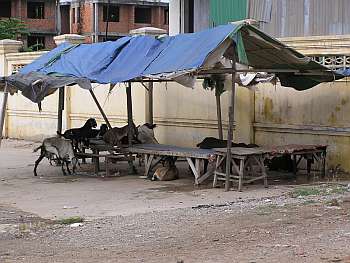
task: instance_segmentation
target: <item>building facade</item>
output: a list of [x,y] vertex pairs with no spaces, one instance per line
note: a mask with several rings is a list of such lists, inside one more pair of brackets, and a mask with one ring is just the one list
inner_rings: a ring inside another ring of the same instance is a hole
[[128,34],[130,30],[145,27],[156,27],[168,31],[168,3],[160,1],[120,1],[115,0],[105,1],[102,0],[92,1],[87,0],[83,1],[79,1],[61,2],[61,33],[68,33],[79,34],[85,36],[88,42],[98,42],[108,40],[114,40]]
[[0,0],[0,19],[15,18],[22,20],[27,26],[29,31],[29,36],[22,36],[20,40],[24,42],[25,48],[31,47],[35,50],[44,49],[50,49],[55,47],[53,37],[62,34],[79,34],[85,36],[88,42],[98,42],[106,40],[114,40],[120,37],[128,34],[130,30],[142,27],[155,27],[168,30],[168,2],[148,0],[150,1],[100,0],[30,0]]
[[46,1],[38,0],[0,0],[0,19],[15,18],[22,20],[27,25],[29,32],[29,36],[23,36],[21,39],[26,47],[32,47],[35,49],[49,49],[55,47],[55,44],[52,37],[58,34],[57,14],[56,10],[57,2],[54,0],[44,0]]

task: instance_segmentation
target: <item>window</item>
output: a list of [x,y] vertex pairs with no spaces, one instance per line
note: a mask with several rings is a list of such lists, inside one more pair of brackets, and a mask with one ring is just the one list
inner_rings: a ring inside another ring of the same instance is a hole
[[11,1],[2,1],[0,0],[0,7],[1,5],[0,12],[0,17],[11,17]]
[[163,13],[164,15],[164,24],[167,25],[169,24],[169,9],[165,8]]
[[81,13],[80,15],[81,9],[80,7],[77,7],[77,18],[76,19],[77,23],[80,23],[81,17]]
[[33,35],[31,35],[27,37],[27,44],[28,48],[30,48],[34,51],[35,51],[46,48],[45,47],[45,37],[43,36]]
[[27,16],[28,18],[37,19],[43,19],[45,18],[44,13],[44,2],[28,2],[27,5]]
[[[107,19],[110,22],[119,22],[119,6],[114,5],[110,5],[109,7],[106,5],[104,5],[103,8],[103,22],[107,22]],[[108,11],[108,16],[107,13],[107,9]]]
[[152,13],[152,9],[148,7],[135,7],[134,20],[135,23],[151,24]]
[[75,8],[72,8],[72,14],[71,12],[72,16],[72,22],[74,25],[76,20],[75,17]]

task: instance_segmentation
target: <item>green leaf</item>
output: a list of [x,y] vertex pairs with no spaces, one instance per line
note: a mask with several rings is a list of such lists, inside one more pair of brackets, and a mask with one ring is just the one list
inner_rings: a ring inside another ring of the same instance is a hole
[[0,39],[12,39],[16,40],[18,36],[23,35],[28,35],[29,33],[27,27],[21,20],[13,18],[8,18],[10,19],[0,19]]

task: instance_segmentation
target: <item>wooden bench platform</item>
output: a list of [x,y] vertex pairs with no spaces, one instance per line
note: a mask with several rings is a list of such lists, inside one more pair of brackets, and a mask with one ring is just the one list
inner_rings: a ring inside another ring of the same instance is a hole
[[159,161],[153,164],[155,157],[172,157],[174,162],[179,158],[185,158],[189,165],[195,177],[195,184],[199,184],[201,183],[213,174],[214,171],[207,171],[204,175],[201,168],[204,160],[215,160],[215,150],[210,150],[194,148],[173,146],[174,145],[154,144],[139,144],[127,149],[129,152],[143,155],[145,159],[145,176],[149,178],[149,173],[155,166]]

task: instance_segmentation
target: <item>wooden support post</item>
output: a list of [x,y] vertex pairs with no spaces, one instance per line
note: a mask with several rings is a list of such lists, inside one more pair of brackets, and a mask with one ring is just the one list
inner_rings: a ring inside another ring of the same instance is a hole
[[227,141],[227,149],[226,170],[225,191],[229,191],[230,187],[230,183],[231,153],[231,149],[233,137],[234,115],[235,94],[235,85],[236,67],[235,63],[236,63],[235,55],[233,55],[232,64],[232,87],[230,99],[229,110],[228,108],[229,118],[228,130]]
[[93,91],[94,90],[89,90],[90,93],[92,97],[100,112],[103,117],[103,118],[107,125],[110,130],[112,127],[104,112],[97,99]]
[[[126,87],[127,101],[127,110],[128,128],[128,146],[131,147],[132,147],[133,132],[134,127],[133,119],[132,102],[131,83],[132,82],[128,82],[128,86]],[[136,169],[133,164],[133,162],[130,158],[130,161],[128,161],[129,167],[129,174],[137,174]]]
[[221,106],[221,99],[220,94],[217,94],[217,91],[215,96],[216,98],[217,115],[218,127],[218,131],[219,139],[223,139],[223,130],[222,123]]
[[132,132],[133,126],[133,119],[132,102],[131,86],[131,82],[128,82],[128,85],[126,89],[127,99],[127,110],[128,128],[128,146],[131,147],[132,145],[132,140],[133,130]]
[[3,137],[3,133],[5,120],[6,110],[8,97],[7,82],[5,82],[5,85],[3,98],[2,105],[0,113],[0,148],[1,146],[1,142]]
[[149,82],[148,85],[148,90],[145,92],[147,93],[146,100],[146,112],[145,110],[146,115],[145,118],[147,123],[153,124],[153,82]]
[[57,128],[57,132],[62,133],[63,114],[64,107],[65,91],[65,87],[60,87],[59,90],[58,107],[58,113]]

